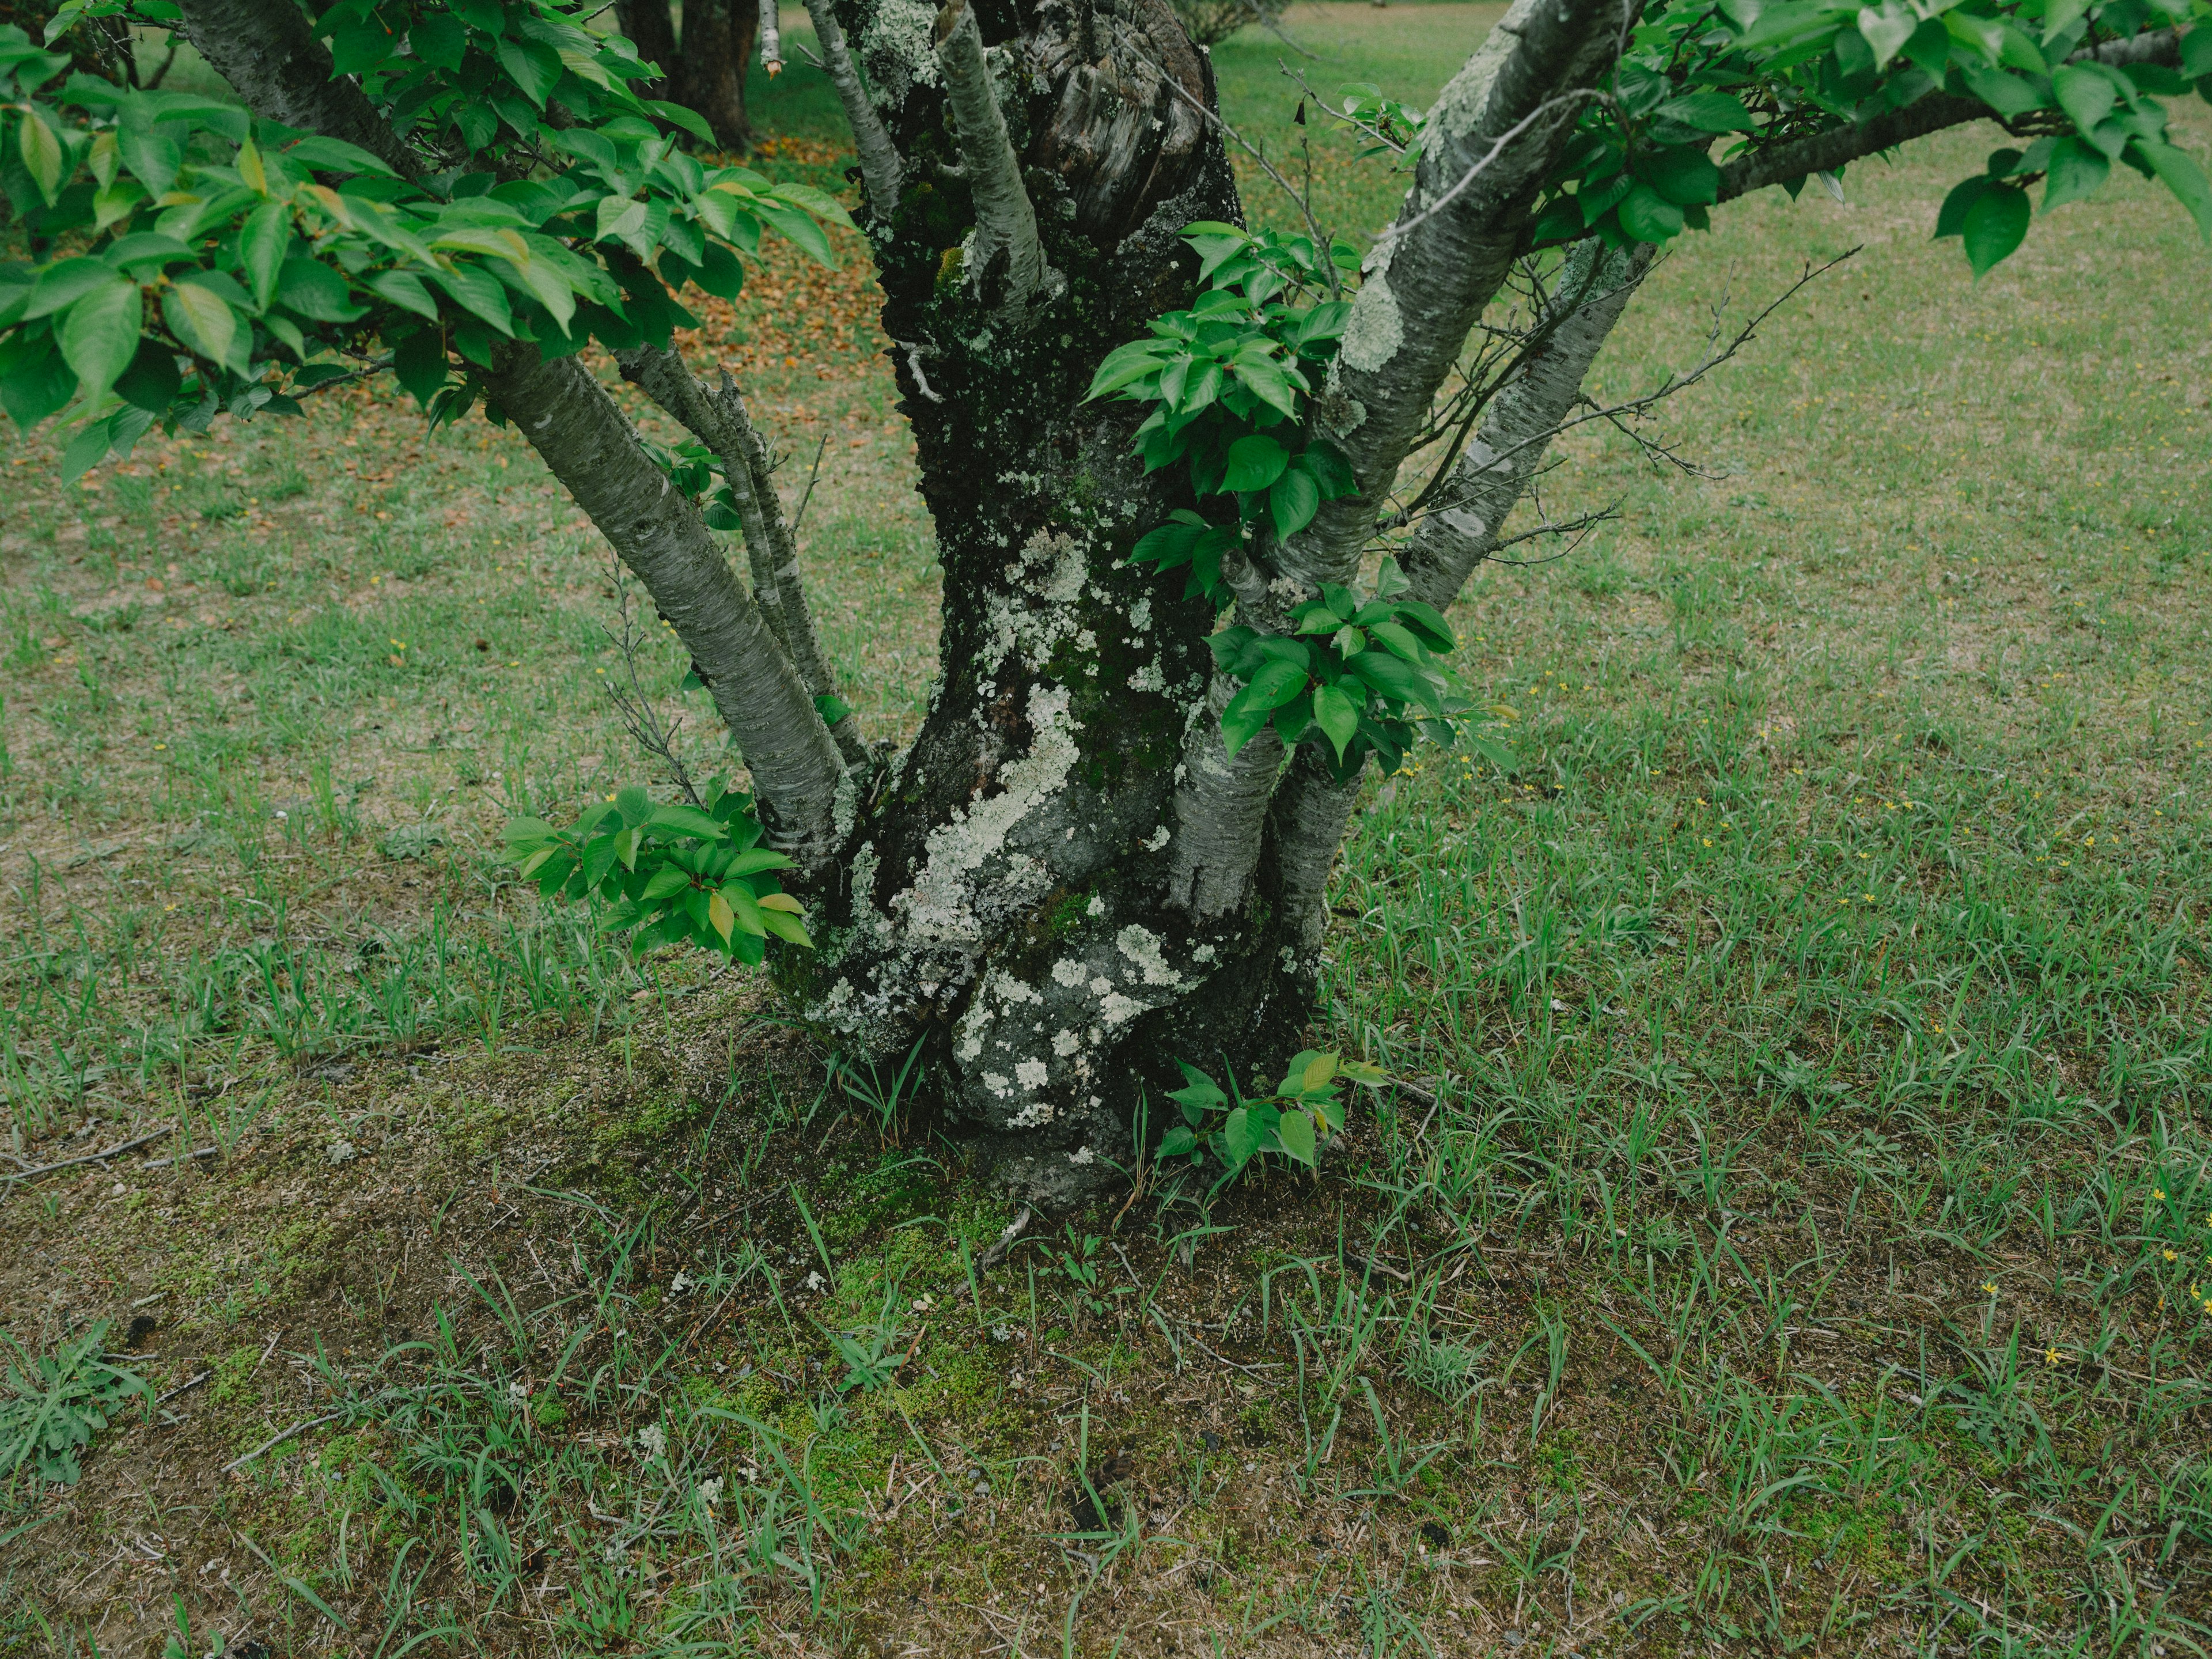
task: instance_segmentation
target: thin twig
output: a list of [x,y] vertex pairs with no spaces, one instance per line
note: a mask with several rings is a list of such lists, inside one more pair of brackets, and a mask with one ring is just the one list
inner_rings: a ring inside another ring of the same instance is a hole
[[210,1370],[203,1371],[193,1377],[163,1394],[155,1400],[155,1406],[158,1408],[181,1395],[207,1382],[214,1374]]
[[228,1474],[234,1471],[268,1451],[303,1432],[346,1416],[347,1411],[341,1411],[299,1423],[283,1431],[222,1468],[218,1473]]
[[1024,1206],[1006,1228],[1000,1237],[977,1261],[977,1271],[985,1271],[1004,1260],[1014,1243],[1030,1225],[1035,1217],[1031,1206]]
[[26,1168],[0,1177],[10,1181],[27,1181],[46,1174],[91,1163],[101,1163],[141,1146],[174,1134],[176,1131],[173,1127],[156,1131],[108,1149],[44,1165]]
[[817,481],[819,469],[829,440],[829,434],[825,431],[817,447],[805,489],[791,523],[789,534],[793,545],[797,545],[804,518]]
[[627,692],[611,678],[605,687],[630,737],[643,751],[662,762],[689,802],[703,809],[704,803],[675,747],[675,738],[683,720],[680,714],[664,724],[643,684],[637,658],[641,643],[634,621],[628,582],[618,558],[613,564],[621,635],[602,629],[621,654],[629,686]]
[[1148,64],[1174,93],[1222,134],[1243,148],[1260,165],[1267,175],[1298,207],[1320,258],[1321,266],[1329,283],[1332,298],[1341,298],[1341,280],[1329,255],[1334,239],[1322,229],[1313,216],[1309,200],[1294,189],[1261,151],[1217,112],[1208,108],[1162,67],[1140,52],[1133,53],[1139,60]]
[[1579,88],[1547,99],[1497,138],[1487,153],[1472,165],[1438,199],[1409,220],[1401,220],[1389,227],[1377,240],[1377,248],[1413,231],[1449,205],[1485,172],[1504,149],[1529,127],[1557,108],[1592,100],[1611,104],[1610,95],[1594,88]]

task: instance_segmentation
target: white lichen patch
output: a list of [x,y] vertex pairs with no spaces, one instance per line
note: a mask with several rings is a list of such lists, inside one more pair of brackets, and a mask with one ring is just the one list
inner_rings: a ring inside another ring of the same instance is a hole
[[1079,758],[1066,689],[1039,684],[1030,691],[1028,714],[1032,738],[1030,752],[1000,770],[1000,793],[953,812],[949,821],[931,833],[922,866],[913,887],[891,902],[904,916],[908,937],[919,943],[981,943],[986,927],[976,905],[986,865],[994,866],[989,879],[994,909],[1002,912],[1039,897],[1051,886],[1051,871],[1035,856],[1009,850],[1009,836],[1024,820],[1045,807],[1065,789],[1069,772]]
[[1369,256],[1364,278],[1356,296],[1340,341],[1339,357],[1344,367],[1366,373],[1376,372],[1395,355],[1403,343],[1404,328],[1397,299],[1387,280],[1395,243],[1385,242]]
[[1053,964],[1052,975],[1055,981],[1063,986],[1073,988],[1081,986],[1084,982],[1087,971],[1085,965],[1079,960],[1073,958],[1062,958]]
[[1162,692],[1165,687],[1165,678],[1157,663],[1147,663],[1133,672],[1127,678],[1128,688],[1141,693]]
[[1016,1079],[1024,1088],[1033,1092],[1043,1088],[1050,1079],[1050,1067],[1042,1060],[1031,1060],[1020,1062],[1016,1068]]
[[902,103],[914,85],[939,85],[940,74],[934,47],[935,9],[920,0],[882,0],[874,19],[860,40],[861,54],[878,101],[888,108]]
[[1136,966],[1144,984],[1175,986],[1181,984],[1181,977],[1166,962],[1159,938],[1141,926],[1132,924],[1123,927],[1115,936],[1116,948]]

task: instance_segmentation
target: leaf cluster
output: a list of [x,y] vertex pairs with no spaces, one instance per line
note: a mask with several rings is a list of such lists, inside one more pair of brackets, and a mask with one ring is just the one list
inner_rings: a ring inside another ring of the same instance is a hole
[[0,1401],[0,1480],[10,1480],[27,1469],[43,1482],[71,1486],[81,1477],[81,1456],[123,1403],[133,1395],[142,1396],[151,1411],[152,1389],[143,1378],[110,1364],[102,1353],[110,1324],[100,1320],[52,1354],[33,1354],[1,1333],[12,1355],[6,1370],[7,1397]]
[[507,829],[507,857],[544,896],[577,902],[594,898],[609,907],[599,923],[601,932],[630,932],[635,954],[685,941],[752,965],[762,963],[769,936],[811,949],[799,903],[783,890],[775,872],[793,867],[785,855],[758,846],[763,831],[748,794],[730,789],[718,778],[706,791],[703,807],[653,804],[644,787],[633,785],[595,805],[563,830],[532,817],[512,820]]
[[[2045,211],[2095,192],[2116,160],[2166,184],[2212,240],[2212,193],[2197,161],[2170,142],[2161,98],[2197,88],[2212,102],[2212,5],[2200,0],[1883,0],[1873,6],[1856,0],[1653,0],[1634,31],[1607,97],[1590,104],[1537,217],[1538,246],[1597,235],[1611,245],[1664,242],[1707,224],[1723,180],[1712,145],[1728,140],[1722,161],[1878,118],[1938,93],[1981,102],[1994,118],[2033,140],[2027,151],[2000,151],[1987,171],[1955,191],[1936,234],[1960,236],[1977,276],[2018,247],[2032,217],[2025,186],[2045,178]],[[2183,27],[2181,69],[2070,61],[2089,46],[2163,27]]]
[[1353,591],[1331,584],[1294,613],[1291,637],[1241,625],[1220,631],[1207,640],[1221,672],[1243,683],[1222,714],[1224,744],[1231,757],[1271,722],[1291,744],[1316,732],[1329,744],[1340,781],[1354,776],[1371,751],[1387,773],[1397,769],[1416,738],[1416,722],[1439,726],[1467,706],[1435,654],[1453,649],[1456,642],[1444,618],[1431,605],[1402,597],[1407,585],[1394,560],[1384,558],[1375,599],[1363,602]]
[[1181,514],[1173,526],[1140,540],[1133,557],[1167,568],[1191,566],[1190,592],[1228,605],[1220,555],[1263,529],[1283,539],[1310,524],[1322,501],[1351,493],[1355,486],[1348,465],[1331,446],[1305,437],[1299,417],[1335,353],[1350,306],[1331,297],[1323,258],[1340,271],[1357,270],[1357,251],[1340,239],[1324,255],[1309,238],[1198,221],[1181,233],[1200,256],[1200,292],[1191,308],[1165,313],[1150,322],[1150,336],[1119,347],[1100,363],[1087,397],[1115,396],[1155,405],[1135,436],[1147,472],[1181,463],[1208,516]]
[[1276,1155],[1310,1169],[1316,1165],[1320,1147],[1329,1134],[1342,1132],[1346,1107],[1339,1091],[1346,1083],[1375,1089],[1389,1081],[1386,1073],[1370,1062],[1306,1050],[1293,1057],[1280,1084],[1269,1093],[1247,1098],[1237,1088],[1232,1073],[1226,1094],[1206,1073],[1179,1060],[1188,1086],[1168,1095],[1178,1105],[1183,1121],[1169,1127],[1156,1153],[1161,1161],[1181,1159],[1194,1169],[1211,1158],[1223,1169],[1214,1191],[1237,1178],[1256,1156]]
[[[152,428],[204,429],[218,413],[296,412],[298,395],[351,372],[326,359],[336,353],[393,371],[441,420],[465,413],[502,341],[527,342],[549,356],[574,352],[593,337],[615,349],[655,342],[696,321],[677,297],[688,284],[733,298],[764,229],[779,231],[826,260],[822,221],[848,222],[836,201],[802,185],[773,183],[745,168],[710,167],[679,149],[653,120],[659,107],[623,90],[621,77],[645,73],[618,37],[590,37],[548,0],[427,12],[410,29],[467,36],[461,70],[437,58],[406,58],[406,76],[458,75],[477,58],[526,77],[512,97],[486,95],[508,150],[467,149],[440,171],[410,181],[357,147],[256,120],[237,106],[188,94],[130,89],[80,73],[52,88],[69,62],[0,26],[0,184],[46,259],[0,266],[0,404],[25,428],[64,409],[83,422],[64,460],[72,478]],[[507,120],[544,106],[549,91],[573,98],[596,123],[532,125],[526,143]],[[555,35],[565,42],[561,79],[525,73]],[[478,34],[493,21],[524,41]]]

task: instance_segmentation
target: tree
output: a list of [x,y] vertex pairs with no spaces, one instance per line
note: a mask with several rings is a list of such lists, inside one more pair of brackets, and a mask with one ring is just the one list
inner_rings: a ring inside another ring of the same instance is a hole
[[[1554,433],[1577,418],[1583,376],[1657,249],[1747,191],[1826,173],[1937,129],[1993,118],[2021,137],[1951,195],[1937,234],[1958,234],[1978,274],[2020,243],[2039,181],[2045,210],[2093,190],[2118,161],[2165,181],[2212,234],[2203,173],[2167,140],[2161,98],[2212,78],[2212,30],[2174,0],[1973,0],[1924,15],[1904,3],[1520,0],[1425,115],[1367,97],[1336,112],[1400,152],[1412,181],[1400,218],[1362,263],[1326,238],[1247,233],[1206,66],[1161,0],[1120,7],[811,0],[826,64],[853,125],[888,336],[945,568],[942,671],[920,735],[896,757],[867,745],[829,678],[750,409],[668,348],[686,283],[730,292],[763,228],[817,243],[834,204],[671,152],[633,88],[647,73],[627,40],[586,35],[556,0],[324,14],[339,70],[288,0],[178,0],[183,26],[255,116],[71,80],[46,101],[28,95],[63,67],[27,45],[2,48],[20,92],[7,133],[8,185],[37,236],[94,239],[0,288],[0,392],[25,425],[70,406],[75,471],[161,422],[278,410],[332,374],[331,351],[393,373],[442,421],[478,401],[520,428],[653,597],[744,756],[753,793],[657,807],[638,789],[570,826],[524,825],[517,850],[548,890],[607,892],[646,945],[687,937],[773,966],[799,1009],[850,1054],[897,1062],[913,1053],[1022,1193],[1064,1200],[1126,1152],[1137,1091],[1174,1082],[1175,1058],[1226,1064],[1238,1079],[1281,1063],[1309,1015],[1328,875],[1370,758],[1390,769],[1423,728],[1455,717],[1442,611],[1499,533]],[[691,440],[673,452],[644,440],[575,353],[589,337]],[[1502,295],[1517,297],[1518,331],[1470,332]],[[727,560],[714,524],[738,530],[750,581]],[[1399,490],[1408,457],[1427,450],[1431,482]]]
[[[763,22],[759,0],[690,0],[683,8],[680,42],[667,0],[618,0],[615,12],[623,33],[635,43],[640,57],[665,71],[660,81],[643,89],[684,106],[704,118],[721,148],[742,155],[753,142],[744,95],[745,74]],[[772,75],[780,63],[772,52],[763,54]]]

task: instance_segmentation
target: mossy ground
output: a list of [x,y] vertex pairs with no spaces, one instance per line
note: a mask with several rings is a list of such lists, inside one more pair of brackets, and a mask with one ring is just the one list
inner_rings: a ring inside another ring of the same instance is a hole
[[[173,445],[63,492],[44,444],[9,439],[0,866],[12,890],[0,1023],[10,1154],[36,1166],[167,1131],[127,1156],[13,1183],[0,1204],[0,1323],[34,1348],[94,1318],[155,1320],[128,1363],[171,1398],[102,1436],[73,1489],[10,1488],[0,1515],[0,1651],[157,1654],[183,1604],[194,1653],[716,1652],[2181,1654],[2212,1615],[2206,908],[2212,349],[2202,316],[2206,258],[2172,207],[2133,179],[2038,226],[2021,254],[1978,284],[1926,232],[1943,191],[1994,140],[1965,132],[1849,175],[1849,203],[1747,201],[1668,262],[1599,369],[1619,392],[1694,356],[1707,302],[1763,299],[1810,256],[1865,249],[1667,417],[1716,477],[1652,476],[1614,443],[1571,442],[1547,496],[1626,514],[1559,564],[1485,571],[1460,609],[1462,669],[1519,751],[1516,777],[1443,751],[1373,791],[1341,869],[1319,1044],[1367,1052],[1395,1075],[1320,1174],[1253,1182],[1204,1209],[1157,1179],[976,1266],[1010,1217],[924,1111],[882,1119],[785,1020],[766,985],[679,957],[641,969],[516,895],[493,856],[499,822],[640,775],[594,686],[611,667],[604,558],[508,433],[439,436],[383,393]],[[936,575],[856,257],[826,274],[776,255],[690,344],[738,366],[804,470],[830,434],[806,550],[850,699],[876,733],[912,731],[934,661]],[[1275,61],[1425,98],[1492,15],[1472,7],[1326,7],[1290,14],[1314,65],[1258,35],[1215,54],[1231,117],[1287,147],[1296,95]],[[763,102],[798,139],[775,164],[836,182],[833,110],[800,65]],[[1316,139],[1322,216],[1358,229],[1388,216],[1392,191]],[[672,708],[681,661],[649,664]]]

